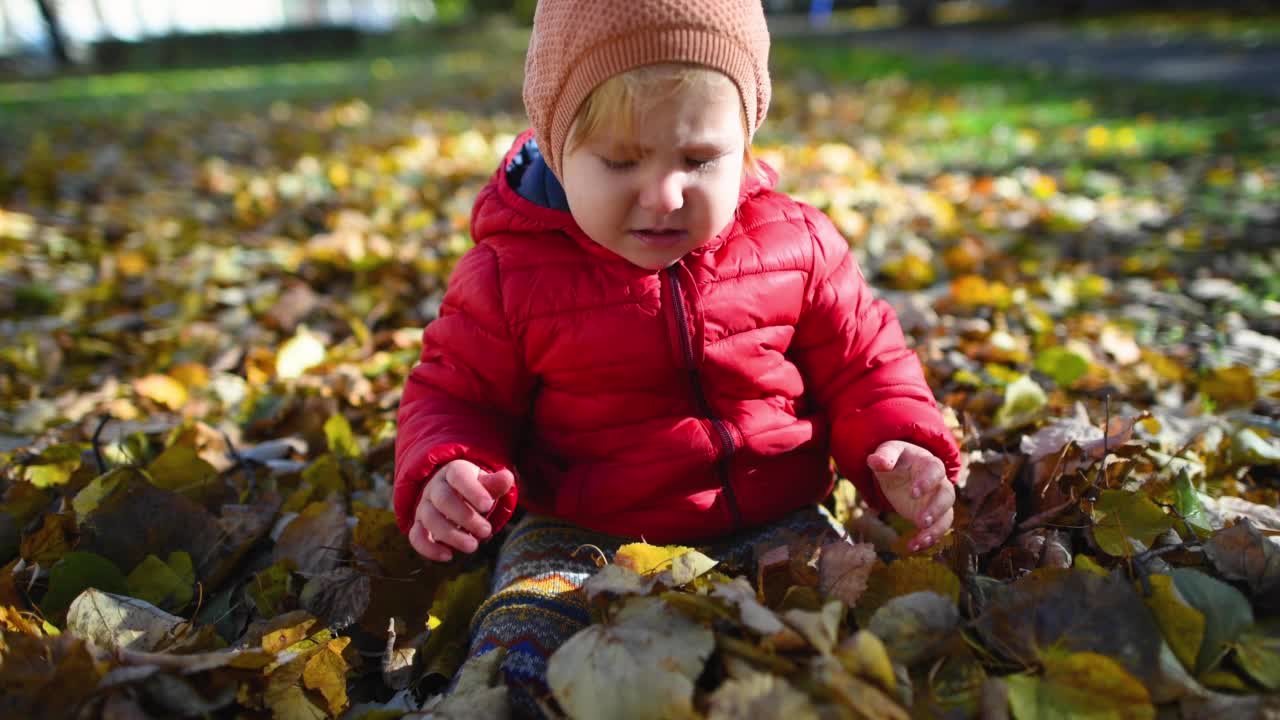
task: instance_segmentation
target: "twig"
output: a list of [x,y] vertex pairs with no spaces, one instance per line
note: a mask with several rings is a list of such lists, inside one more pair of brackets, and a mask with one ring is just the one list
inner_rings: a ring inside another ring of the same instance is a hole
[[1018,529],[1024,531],[1034,529],[1047,524],[1048,520],[1077,503],[1078,499],[1073,496],[1062,503],[1039,513],[1029,518],[1018,524]]
[[723,651],[731,653],[756,664],[761,665],[777,673],[784,674],[790,674],[799,670],[796,664],[784,658],[766,652],[758,648],[753,644],[724,635],[717,634],[715,642]]
[[112,418],[111,414],[106,414],[100,417],[98,425],[92,437],[92,444],[95,460],[99,475],[107,473],[106,463],[101,450],[101,435],[106,426]]
[[235,446],[228,433],[224,430],[219,429],[227,448],[228,455],[234,460],[236,465],[241,469],[250,493],[256,489],[255,477],[250,472],[249,465],[235,447]]

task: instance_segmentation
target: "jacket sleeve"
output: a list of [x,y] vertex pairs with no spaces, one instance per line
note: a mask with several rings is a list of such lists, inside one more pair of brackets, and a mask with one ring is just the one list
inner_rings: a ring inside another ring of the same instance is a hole
[[[515,470],[513,462],[514,444],[526,417],[532,382],[504,317],[497,257],[494,249],[481,244],[461,257],[451,276],[438,318],[428,324],[424,332],[421,358],[408,377],[399,409],[395,452],[394,508],[401,532],[410,530],[424,486],[437,469],[453,459],[465,459],[491,472],[507,468]],[[496,533],[514,513],[518,492],[515,487],[491,509],[488,518]]]
[[883,441],[900,440],[921,445],[943,461],[949,480],[956,482],[962,464],[959,449],[945,424],[916,354],[908,347],[893,308],[873,295],[845,241],[825,215],[811,207],[803,206],[814,245],[814,261],[806,300],[792,345],[797,362],[813,396],[830,419],[832,452],[839,470],[852,481],[871,506],[881,510],[891,509],[867,464],[867,459]]

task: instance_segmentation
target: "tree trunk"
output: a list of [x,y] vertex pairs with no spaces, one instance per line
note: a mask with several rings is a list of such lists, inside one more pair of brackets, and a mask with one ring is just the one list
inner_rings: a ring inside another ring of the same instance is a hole
[[64,68],[71,65],[71,61],[62,32],[56,6],[55,0],[37,0],[37,4],[47,29],[51,51],[58,66]]

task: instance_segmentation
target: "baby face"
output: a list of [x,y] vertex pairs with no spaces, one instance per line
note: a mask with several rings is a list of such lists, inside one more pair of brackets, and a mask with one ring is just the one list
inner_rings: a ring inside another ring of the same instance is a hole
[[715,237],[731,222],[736,208],[742,177],[746,142],[739,91],[729,78],[716,72],[704,82],[675,83],[645,98],[637,109],[631,130],[624,138],[615,128],[605,127],[575,146],[567,143],[562,163],[562,181],[571,211],[578,225],[591,239],[638,266],[655,270],[665,268]]

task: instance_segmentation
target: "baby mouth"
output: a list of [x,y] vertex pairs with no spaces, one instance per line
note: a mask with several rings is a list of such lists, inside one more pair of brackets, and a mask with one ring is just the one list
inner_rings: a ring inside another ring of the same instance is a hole
[[631,234],[645,244],[656,247],[669,247],[677,245],[684,241],[688,236],[688,231],[674,228],[647,228],[643,229],[632,230]]

